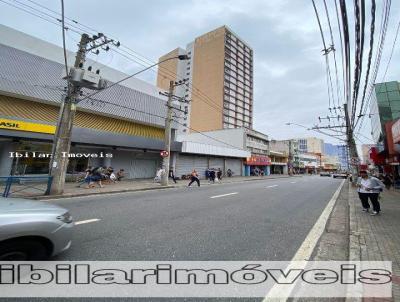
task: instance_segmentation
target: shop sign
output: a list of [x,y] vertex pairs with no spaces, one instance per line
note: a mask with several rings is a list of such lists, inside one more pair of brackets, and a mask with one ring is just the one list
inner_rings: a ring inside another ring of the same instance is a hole
[[271,165],[271,158],[267,156],[252,156],[248,158],[247,159],[245,163],[247,165],[260,166],[264,166]]
[[27,122],[23,121],[13,120],[0,118],[0,129],[4,129],[21,131],[34,132],[41,133],[54,134],[55,132],[56,127],[52,125],[43,124]]
[[393,143],[400,143],[400,119],[399,119],[392,125],[392,129]]

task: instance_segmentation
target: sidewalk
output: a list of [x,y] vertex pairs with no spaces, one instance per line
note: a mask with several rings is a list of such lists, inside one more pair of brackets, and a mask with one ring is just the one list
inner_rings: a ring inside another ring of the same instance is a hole
[[393,279],[393,299],[365,299],[362,301],[400,301],[400,192],[389,191],[385,190],[381,195],[381,205],[382,211],[380,215],[376,216],[371,216],[367,213],[363,212],[356,190],[349,185],[350,228],[349,260],[360,261],[392,261]]
[[[187,186],[190,180],[178,180],[176,185],[170,178],[169,182],[171,184],[167,187],[154,182],[152,179],[142,179],[138,180],[134,180],[126,180],[110,184],[106,184],[103,188],[97,187],[85,189],[85,183],[78,187],[79,184],[75,182],[69,182],[65,184],[64,194],[60,195],[44,196],[43,193],[33,190],[29,191],[21,191],[19,195],[12,195],[12,197],[21,197],[44,200],[49,199],[72,197],[84,196],[102,194],[108,194],[126,192],[166,189]],[[223,178],[221,183],[210,184],[207,180],[203,179],[201,181],[201,185],[220,185],[239,182],[250,181],[258,181],[270,179],[287,178],[291,176],[285,175],[269,175],[271,176],[257,177],[235,177],[229,178],[227,177]],[[18,189],[18,186],[13,185],[12,190]],[[35,187],[45,186],[39,184]],[[291,177],[300,177],[298,175]],[[195,183],[191,186],[197,186]]]

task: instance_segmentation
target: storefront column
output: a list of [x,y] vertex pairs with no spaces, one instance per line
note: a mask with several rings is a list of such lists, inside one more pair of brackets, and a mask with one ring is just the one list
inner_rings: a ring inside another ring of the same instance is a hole
[[266,166],[265,169],[265,175],[270,175],[271,173],[270,167],[272,166]]
[[288,174],[288,166],[283,166],[283,174]]
[[14,152],[16,148],[15,143],[7,142],[6,144],[5,141],[3,145],[0,149],[0,176],[9,176],[11,172],[13,160],[13,158],[10,158],[10,153],[8,152]]
[[249,165],[245,165],[244,167],[245,171],[244,175],[246,176],[250,176],[250,166]]

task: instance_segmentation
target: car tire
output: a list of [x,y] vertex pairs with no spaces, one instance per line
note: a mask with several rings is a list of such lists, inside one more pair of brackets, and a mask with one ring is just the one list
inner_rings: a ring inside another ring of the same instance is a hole
[[38,261],[48,259],[49,253],[45,245],[38,240],[30,239],[17,239],[15,240],[10,240],[0,244],[0,261]]

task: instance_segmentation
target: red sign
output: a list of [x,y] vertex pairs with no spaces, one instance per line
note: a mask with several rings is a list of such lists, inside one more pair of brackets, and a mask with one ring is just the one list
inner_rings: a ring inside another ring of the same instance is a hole
[[264,166],[271,165],[271,161],[270,157],[266,156],[251,156],[249,159],[248,157],[245,163],[247,165],[260,166]]
[[164,150],[160,152],[161,157],[168,157],[169,156],[169,152]]
[[392,125],[392,129],[393,143],[400,143],[400,119],[399,119]]

